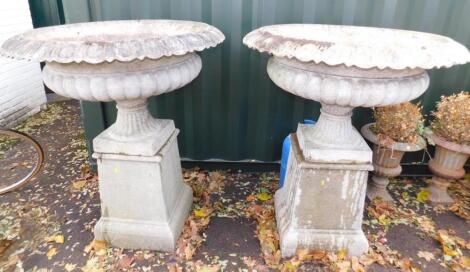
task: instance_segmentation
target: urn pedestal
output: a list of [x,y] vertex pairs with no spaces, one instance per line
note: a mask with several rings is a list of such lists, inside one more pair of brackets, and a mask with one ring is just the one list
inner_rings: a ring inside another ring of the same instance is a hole
[[[276,192],[275,199],[276,220],[280,237],[281,252],[284,257],[295,255],[297,248],[311,248],[330,251],[337,251],[346,248],[349,255],[360,255],[368,250],[368,242],[361,228],[363,213],[365,192],[367,183],[368,171],[372,170],[370,163],[340,163],[334,164],[322,162],[314,162],[307,160],[303,155],[299,145],[297,134],[291,134],[291,149],[289,155],[285,182],[283,187]],[[300,124],[298,130],[302,130],[304,126]]]
[[[135,249],[157,249],[165,251],[174,251],[176,243],[192,204],[192,191],[190,187],[183,183],[182,171],[180,163],[177,141],[178,130],[174,129],[172,134],[168,138],[159,151],[154,156],[136,156],[96,152],[92,155],[97,160],[99,174],[99,186],[101,202],[101,217],[94,228],[95,239],[107,241],[114,246]],[[172,120],[160,120],[172,124]]]
[[94,156],[98,165],[101,217],[95,227],[95,239],[105,240],[113,246],[134,249],[144,249],[173,251],[192,204],[192,190],[183,180],[177,141],[178,132],[172,120],[154,119],[147,108],[147,101],[149,97],[173,91],[191,82],[199,73],[202,67],[201,58],[194,52],[215,46],[224,40],[223,34],[212,26],[197,22],[162,20],[142,20],[138,21],[115,21],[75,24],[36,29],[10,38],[2,46],[2,53],[7,56],[47,62],[42,72],[44,83],[52,90],[61,95],[81,100],[96,101],[117,101],[117,120],[93,140]]
[[[295,95],[321,103],[321,113],[315,126],[299,125],[296,133],[291,135],[292,144],[284,186],[276,192],[275,199],[276,218],[282,256],[287,257],[294,255],[297,249],[302,248],[336,251],[346,249],[349,255],[361,255],[367,251],[368,243],[361,228],[368,172],[373,170],[372,161],[373,154],[365,141],[351,123],[352,110],[356,107],[366,107],[383,106],[405,102],[419,97],[428,87],[429,79],[425,69],[468,62],[470,58],[469,52],[461,45],[447,38],[429,34],[398,30],[347,26],[292,24],[267,26],[254,30],[245,36],[243,42],[249,47],[272,55],[267,64],[267,72],[272,81],[282,89]],[[452,49],[452,56],[433,56]]]

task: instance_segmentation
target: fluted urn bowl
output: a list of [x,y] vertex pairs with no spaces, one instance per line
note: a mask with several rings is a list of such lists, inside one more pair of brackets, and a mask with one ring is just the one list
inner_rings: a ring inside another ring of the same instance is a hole
[[303,154],[307,160],[343,163],[344,162],[371,161],[372,153],[358,131],[352,126],[350,118],[354,107],[371,107],[392,105],[415,99],[425,92],[429,84],[429,78],[425,70],[434,68],[447,67],[468,62],[470,55],[465,47],[449,38],[432,34],[411,31],[365,27],[328,25],[289,24],[262,27],[251,32],[245,36],[243,42],[249,47],[272,55],[268,62],[267,71],[274,83],[284,90],[301,97],[322,103],[321,114],[316,126],[299,126],[297,135]]
[[84,23],[50,27],[35,29],[13,37],[4,42],[0,51],[2,55],[13,58],[47,62],[43,72],[43,78],[46,85],[56,93],[79,100],[98,101],[116,101],[118,110],[117,122],[93,140],[96,152],[136,155],[154,155],[174,129],[173,123],[155,119],[149,113],[147,107],[147,98],[176,90],[191,82],[199,74],[202,64],[196,52],[215,46],[224,40],[224,35],[215,27],[199,22],[168,20],[140,20],[136,21],[115,21]]

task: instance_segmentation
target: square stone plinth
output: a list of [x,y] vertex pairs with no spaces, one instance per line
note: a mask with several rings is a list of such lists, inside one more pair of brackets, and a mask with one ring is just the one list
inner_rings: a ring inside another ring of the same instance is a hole
[[372,163],[372,151],[366,142],[355,128],[353,128],[353,132],[358,135],[361,139],[358,145],[353,148],[347,149],[341,149],[330,147],[320,147],[315,144],[311,136],[313,134],[314,126],[303,124],[299,124],[296,133],[299,145],[301,148],[302,154],[306,160],[327,163],[361,163],[365,164]]
[[276,218],[280,241],[282,256],[287,257],[294,255],[298,248],[307,248],[320,250],[335,251],[346,249],[349,255],[360,255],[366,252],[368,248],[368,243],[361,228],[368,174],[372,168],[372,164],[358,164],[322,163],[306,161],[300,149],[296,134],[291,134],[291,148],[289,156],[285,183],[283,187],[276,192],[275,199]]
[[155,156],[136,156],[100,153],[94,153],[93,157],[97,159],[99,175],[99,186],[101,201],[101,217],[95,227],[95,239],[108,241],[113,246],[131,249],[146,249],[168,251],[174,251],[176,242],[182,230],[185,221],[189,213],[192,203],[192,189],[183,182],[182,172],[177,143],[178,130],[175,130]]
[[[111,127],[103,131],[96,137],[93,140],[94,151],[97,153],[118,154],[124,154],[142,156],[153,156],[164,146],[176,129],[173,120],[163,119],[151,119],[151,124],[154,128],[152,133],[148,133],[141,136],[123,137],[117,137],[112,133],[113,129]],[[136,130],[136,128],[131,127],[130,130]],[[115,126],[116,124],[111,125]]]

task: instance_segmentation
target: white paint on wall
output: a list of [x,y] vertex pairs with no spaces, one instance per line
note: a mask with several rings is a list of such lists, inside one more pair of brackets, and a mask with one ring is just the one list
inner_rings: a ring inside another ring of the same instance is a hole
[[[46,102],[46,97],[44,88],[41,77],[40,65],[34,62],[14,60],[6,58],[0,57],[0,126],[11,127],[31,115],[39,111]],[[26,31],[33,28],[29,5],[27,0],[17,0],[13,1],[4,1],[0,7],[0,45],[5,40],[13,35]]]

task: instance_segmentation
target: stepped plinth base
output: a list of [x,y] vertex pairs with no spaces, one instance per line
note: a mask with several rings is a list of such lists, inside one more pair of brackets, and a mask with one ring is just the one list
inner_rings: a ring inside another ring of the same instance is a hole
[[188,185],[184,184],[176,139],[179,130],[174,130],[161,149],[153,156],[134,156],[118,154],[101,153],[95,152],[93,157],[97,159],[99,175],[99,186],[101,201],[101,217],[95,228],[95,240],[105,240],[113,246],[131,249],[145,249],[167,251],[174,251],[176,243],[192,205],[192,190]]
[[[298,248],[307,248],[319,250],[335,251],[346,249],[349,255],[355,256],[365,253],[368,248],[368,243],[361,228],[368,175],[368,171],[374,170],[371,163],[328,163],[307,161],[303,156],[296,134],[291,134],[291,145],[285,183],[283,187],[276,192],[275,199],[276,217],[280,240],[282,256],[287,257],[294,255]],[[365,154],[364,161],[368,161],[371,154]]]

